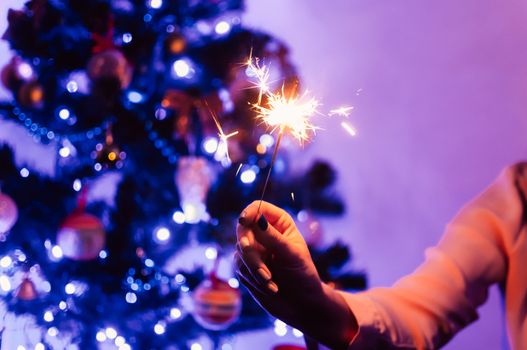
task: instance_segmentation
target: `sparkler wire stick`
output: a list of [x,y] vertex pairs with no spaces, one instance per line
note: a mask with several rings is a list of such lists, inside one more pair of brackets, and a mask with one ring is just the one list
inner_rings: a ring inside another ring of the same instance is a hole
[[278,150],[282,139],[283,133],[283,128],[281,128],[279,133],[277,139],[273,153],[272,158],[270,165],[264,185],[257,212],[256,218],[259,218],[260,211],[263,200],[267,187],[269,181],[273,166],[275,162],[277,155]]

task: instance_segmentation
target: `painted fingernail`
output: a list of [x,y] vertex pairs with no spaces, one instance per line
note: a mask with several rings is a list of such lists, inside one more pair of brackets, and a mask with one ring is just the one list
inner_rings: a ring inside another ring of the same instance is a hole
[[278,291],[278,287],[274,282],[270,281],[269,281],[267,285],[267,288],[274,294],[276,294]]
[[238,220],[239,224],[245,226],[247,225],[247,219],[245,218],[246,214],[246,213],[244,210],[239,217]]
[[271,276],[269,272],[266,269],[262,268],[258,268],[257,272],[264,281],[268,281],[271,280]]
[[242,249],[244,249],[250,246],[250,244],[249,239],[245,236],[244,236],[240,238],[239,243],[240,241],[240,247],[241,245]]
[[260,229],[260,230],[265,231],[268,227],[268,223],[264,215],[261,215],[257,222],[257,224]]

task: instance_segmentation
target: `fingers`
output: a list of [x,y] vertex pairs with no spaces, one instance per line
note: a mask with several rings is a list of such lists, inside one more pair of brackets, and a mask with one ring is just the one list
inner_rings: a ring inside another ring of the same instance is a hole
[[270,203],[263,201],[254,201],[245,208],[240,217],[240,224],[247,226],[250,223],[256,223],[259,217],[259,214],[263,214],[269,222],[280,230],[285,229],[290,225],[294,223],[292,219],[287,212],[280,208]]
[[263,294],[276,294],[278,291],[278,287],[271,279],[271,274],[269,270],[257,256],[254,252],[245,252],[239,250],[235,252],[234,260],[238,275],[241,277],[244,284],[249,285]]

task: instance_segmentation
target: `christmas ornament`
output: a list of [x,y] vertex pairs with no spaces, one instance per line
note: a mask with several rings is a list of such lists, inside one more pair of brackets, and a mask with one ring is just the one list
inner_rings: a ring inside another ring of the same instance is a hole
[[22,84],[22,83],[30,80],[34,77],[34,73],[32,68],[28,63],[23,61],[20,57],[16,56],[11,58],[8,64],[3,67],[0,73],[0,77],[3,85],[7,88],[12,91],[16,91]]
[[227,328],[238,319],[241,309],[241,294],[239,290],[230,286],[227,282],[218,278],[214,272],[209,277],[199,284],[192,295],[194,308],[193,312],[193,316],[197,323],[209,330],[222,330]]
[[12,228],[16,221],[18,217],[18,209],[15,203],[12,198],[5,194],[0,191],[0,236],[4,235]]
[[43,88],[38,81],[34,80],[22,85],[18,92],[17,98],[20,104],[26,107],[33,108],[40,108],[43,106],[44,98],[44,92]]
[[118,146],[114,143],[113,136],[111,130],[111,126],[109,126],[106,131],[105,142],[103,143],[98,143],[94,152],[92,152],[92,158],[96,161],[95,168],[97,171],[104,169],[120,168],[123,166],[123,162],[126,157],[126,153],[121,151]]
[[27,277],[24,277],[15,294],[15,297],[20,300],[26,301],[30,301],[35,299],[37,297],[38,293],[37,293],[35,285],[31,279]]
[[206,220],[208,216],[205,203],[207,194],[211,184],[213,174],[206,159],[202,157],[191,157],[183,157],[179,160],[175,178],[176,185],[180,196],[180,203],[184,213],[186,222],[191,223],[196,223],[202,220]]
[[62,250],[64,256],[77,261],[83,261],[92,260],[98,257],[100,252],[104,248],[105,242],[105,234],[103,225],[98,218],[90,214],[84,212],[86,201],[86,187],[84,187],[79,200],[78,208],[64,220],[57,234],[57,243]]
[[123,89],[127,87],[131,81],[132,75],[132,70],[126,58],[121,51],[112,48],[95,54],[88,63],[87,69],[88,75],[92,82],[110,81],[114,81],[118,82],[121,89]]
[[165,47],[166,49],[169,53],[177,55],[177,54],[181,54],[186,48],[187,43],[185,37],[180,33],[174,32],[176,33],[173,33],[169,34],[165,40]]

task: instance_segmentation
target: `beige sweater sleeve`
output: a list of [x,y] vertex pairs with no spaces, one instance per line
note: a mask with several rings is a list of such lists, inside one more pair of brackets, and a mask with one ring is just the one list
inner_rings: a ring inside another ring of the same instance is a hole
[[359,323],[359,332],[348,349],[436,349],[447,342],[451,337],[478,317],[476,310],[487,299],[488,289],[491,284],[504,282],[507,269],[507,253],[513,244],[523,220],[524,199],[518,174],[523,166],[517,165],[506,169],[491,186],[479,196],[465,206],[447,227],[443,237],[436,247],[427,249],[425,262],[411,274],[401,279],[390,288],[376,288],[356,294],[341,292]]

